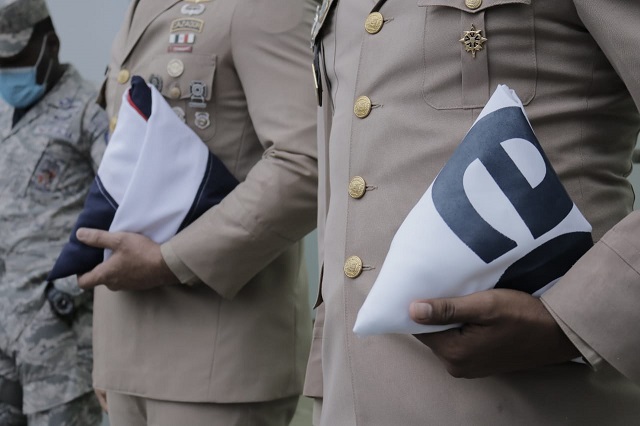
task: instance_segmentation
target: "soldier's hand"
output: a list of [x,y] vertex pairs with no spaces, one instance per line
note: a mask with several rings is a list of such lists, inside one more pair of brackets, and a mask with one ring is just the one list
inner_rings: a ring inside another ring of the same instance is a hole
[[494,289],[461,297],[425,300],[413,302],[410,307],[410,315],[413,320],[422,324],[437,325],[463,323],[462,327],[435,333],[415,335],[419,340],[432,349],[434,353],[444,364],[448,372],[455,377],[474,378],[568,361],[578,356],[579,352],[562,331],[540,300],[524,292],[502,289]]
[[160,246],[146,237],[139,234],[122,232],[113,233],[95,229],[81,228],[76,233],[77,239],[89,246],[110,249],[113,253],[106,261],[101,263],[91,271],[78,276],[78,283],[81,288],[88,289],[102,284],[114,291],[119,290],[142,290],[169,284],[178,284],[178,280],[165,263],[160,250]]
[[100,389],[94,388],[94,392],[98,400],[100,405],[105,413],[108,413],[107,396],[106,391]]

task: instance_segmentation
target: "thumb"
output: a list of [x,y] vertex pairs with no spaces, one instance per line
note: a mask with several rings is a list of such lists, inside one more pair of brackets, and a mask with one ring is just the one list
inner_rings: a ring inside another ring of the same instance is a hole
[[410,306],[410,316],[412,320],[420,324],[435,325],[441,325],[463,323],[477,323],[484,311],[482,308],[487,303],[481,293],[476,293],[466,296],[451,298],[444,298],[414,301]]
[[97,229],[85,228],[79,228],[76,232],[77,239],[81,242],[92,247],[102,248],[115,249],[117,245],[118,239],[115,235],[109,232]]

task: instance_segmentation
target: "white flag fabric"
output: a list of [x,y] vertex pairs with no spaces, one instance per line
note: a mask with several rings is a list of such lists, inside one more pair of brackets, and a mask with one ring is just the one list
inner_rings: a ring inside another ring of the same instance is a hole
[[538,296],[552,285],[593,245],[590,225],[569,197],[535,137],[522,105],[516,94],[506,86],[500,84],[460,145],[396,232],[379,275],[358,314],[353,332],[361,336],[388,333],[418,334],[445,330],[459,325],[432,326],[415,323],[409,316],[410,302],[421,299],[461,296],[496,287],[520,290]]
[[121,231],[140,233],[158,243],[165,242],[211,207],[219,203],[238,183],[218,158],[212,154],[201,140],[176,114],[155,87],[147,84],[141,77],[133,76],[130,90],[124,93],[115,131],[110,139],[96,177],[68,242],[63,249],[48,277],[49,281],[89,271],[110,255],[108,251],[87,246],[77,240],[75,233],[79,227],[95,228],[114,232]]

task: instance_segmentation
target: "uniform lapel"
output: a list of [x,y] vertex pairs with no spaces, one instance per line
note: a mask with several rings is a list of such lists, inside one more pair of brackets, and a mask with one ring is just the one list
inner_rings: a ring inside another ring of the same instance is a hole
[[181,0],[139,0],[136,5],[131,6],[127,20],[131,22],[130,30],[127,37],[126,43],[120,63],[123,63],[128,57],[146,29],[159,15]]

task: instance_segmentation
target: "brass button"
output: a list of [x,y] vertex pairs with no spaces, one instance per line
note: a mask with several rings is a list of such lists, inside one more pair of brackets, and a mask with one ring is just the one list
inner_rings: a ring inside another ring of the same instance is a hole
[[374,12],[369,14],[365,22],[365,30],[370,34],[374,34],[378,33],[381,29],[384,23],[383,15],[378,12]]
[[127,69],[121,69],[118,74],[117,79],[118,83],[123,84],[127,83],[129,81],[130,73]]
[[365,180],[359,176],[355,176],[350,180],[348,191],[350,196],[355,199],[359,199],[363,197],[366,191]]
[[181,95],[181,91],[179,87],[175,86],[176,87],[172,87],[169,91],[169,97],[172,99],[179,99]]
[[117,118],[116,116],[112,116],[109,123],[109,130],[111,134],[113,133],[116,127],[117,122]]
[[469,9],[474,10],[478,8],[482,5],[482,0],[465,0],[465,4]]
[[354,112],[357,117],[362,119],[368,116],[372,108],[372,104],[370,98],[366,96],[360,96],[356,101],[354,107]]
[[344,272],[347,277],[352,279],[358,277],[361,273],[363,268],[363,264],[361,258],[357,256],[350,256],[346,261],[344,265]]

